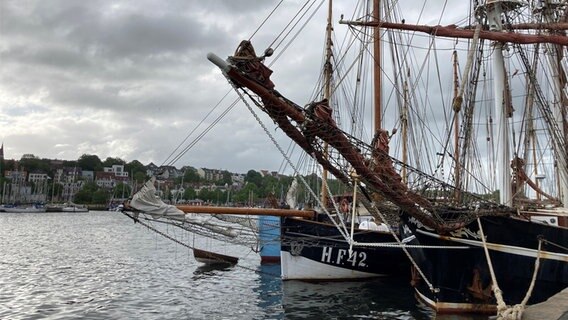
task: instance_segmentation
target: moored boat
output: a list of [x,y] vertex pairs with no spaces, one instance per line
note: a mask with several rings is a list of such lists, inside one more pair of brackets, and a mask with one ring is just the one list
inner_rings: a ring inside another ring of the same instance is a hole
[[[234,55],[224,60],[213,54],[208,55],[209,60],[219,67],[247,105],[249,100],[270,117],[286,135],[339,180],[360,190],[367,201],[374,205],[386,201],[396,206],[402,219],[403,250],[409,252],[415,267],[413,280],[418,296],[436,310],[443,312],[497,312],[501,317],[521,312],[525,305],[542,301],[568,286],[568,229],[564,226],[529,220],[531,206],[538,209],[556,207],[563,213],[568,205],[568,152],[567,148],[568,124],[564,97],[566,89],[564,47],[568,42],[563,24],[555,24],[565,17],[566,3],[542,3],[525,9],[520,1],[491,0],[474,7],[472,24],[463,28],[413,25],[408,23],[357,20],[350,24],[401,30],[408,33],[425,32],[433,36],[430,41],[435,42],[437,37],[469,38],[467,63],[463,78],[468,96],[456,88],[453,109],[455,115],[445,128],[452,128],[446,137],[440,139],[437,165],[431,174],[389,155],[390,133],[379,130],[369,145],[338,127],[329,99],[311,101],[303,107],[289,100],[278,91],[270,78],[272,71],[263,62],[274,52],[269,47],[261,57],[256,55],[250,41],[242,41]],[[482,156],[474,138],[473,117],[477,101],[485,99],[484,93],[477,93],[477,86],[487,69],[493,71],[493,78],[483,80],[497,82],[492,92],[495,96],[490,114],[498,118],[495,125],[489,117],[487,142],[493,140],[492,125],[498,130],[499,144],[490,146],[491,154]],[[551,183],[541,184],[530,180],[521,163],[531,158],[534,172],[544,167],[557,173],[550,175]],[[515,115],[510,90],[514,83],[521,81],[528,92],[516,106],[525,106],[525,113],[519,114],[517,123],[509,119]],[[518,70],[508,70],[503,57],[505,42],[511,42],[507,55],[520,55]],[[538,14],[543,19],[536,25],[525,24],[514,19],[523,18],[531,14]],[[488,60],[482,40],[490,40],[490,52],[496,57],[491,68],[485,65]],[[358,250],[362,244],[352,238],[344,240],[350,244],[349,249]],[[416,144],[419,163],[429,157]],[[524,28],[530,30],[539,29],[538,33],[520,34],[515,30]],[[543,84],[549,84],[550,74],[554,80],[550,91],[543,92]],[[534,137],[537,124],[542,126],[539,132],[544,137]],[[535,67],[553,69],[549,75]],[[479,174],[483,169],[492,172],[487,177]],[[521,48],[520,44],[535,45],[528,50]],[[529,195],[537,197],[535,202],[526,201]],[[558,220],[561,215],[551,214],[549,219]],[[534,146],[539,144],[550,146],[536,150]],[[554,192],[555,196],[543,191],[545,187]],[[447,147],[453,139],[455,151]],[[541,60],[539,54],[553,56]],[[407,33],[389,39],[402,39]],[[451,66],[457,75],[457,62]],[[446,175],[444,169],[452,172],[450,179]],[[514,77],[522,70],[524,77]],[[408,88],[397,92],[406,95]],[[445,80],[442,74],[437,76],[439,81]],[[413,50],[412,44],[403,50]],[[467,105],[461,114],[462,103]],[[537,82],[541,75],[545,82]],[[459,77],[450,80],[456,84]],[[502,23],[509,29],[500,28]]]
[[353,234],[354,242],[372,244],[372,246],[361,246],[351,247],[339,230],[333,224],[291,217],[282,219],[281,234],[281,271],[283,280],[338,280],[359,279],[399,275],[407,275],[409,271],[409,262],[406,256],[389,231],[377,231],[358,229]]
[[3,211],[9,213],[39,213],[46,212],[46,210],[44,206],[30,205],[32,206],[4,206]]
[[213,252],[195,248],[193,248],[193,253],[196,261],[209,265],[232,265],[237,264],[239,259],[236,257],[231,256]]
[[83,205],[79,205],[72,203],[67,203],[63,205],[61,209],[62,212],[88,212],[89,210],[87,206]]

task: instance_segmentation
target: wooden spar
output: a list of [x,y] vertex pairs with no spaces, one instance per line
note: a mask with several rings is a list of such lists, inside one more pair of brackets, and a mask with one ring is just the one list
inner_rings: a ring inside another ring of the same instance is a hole
[[508,29],[519,30],[548,30],[559,31],[568,30],[568,23],[563,22],[560,22],[556,23],[520,23],[518,24],[506,25],[507,30]]
[[[459,29],[456,25],[440,26],[417,25],[387,22],[379,22],[347,21],[341,20],[339,24],[346,24],[356,26],[382,27],[383,28],[422,32],[435,36],[457,38],[462,38],[471,39],[474,37],[475,29]],[[496,41],[506,43],[531,44],[542,43],[549,43],[568,46],[568,36],[556,34],[554,35],[539,35],[521,34],[512,32],[508,32],[481,30],[479,34],[479,38],[483,39]]]
[[382,127],[382,122],[381,115],[382,111],[381,100],[381,64],[381,54],[380,31],[381,22],[380,19],[380,0],[373,0],[373,22],[375,25],[373,32],[373,51],[374,57],[373,70],[374,86],[373,90],[374,96],[374,133],[378,132]]
[[455,199],[457,203],[459,203],[461,194],[460,193],[461,184],[460,169],[460,163],[459,134],[459,113],[461,109],[461,98],[459,95],[459,87],[458,64],[458,59],[457,52],[458,51],[454,50],[453,55],[454,79],[454,98],[453,102],[454,118],[453,120],[454,124],[454,159],[455,165],[454,172],[455,186],[456,184],[455,195]]
[[[331,60],[332,54],[332,38],[331,40],[332,32],[332,7],[333,5],[332,0],[329,0],[328,10],[328,14],[326,30],[326,56],[324,70],[324,98],[328,100],[328,105],[332,108],[331,95],[332,66]],[[327,206],[328,200],[328,186],[327,181],[328,177],[328,173],[327,169],[323,166],[322,176],[321,201],[324,206]],[[326,160],[329,159],[329,148],[327,143],[325,141],[323,151],[323,156]]]
[[279,100],[278,98],[264,87],[257,82],[248,78],[243,75],[234,67],[230,67],[226,72],[229,77],[235,82],[250,89],[259,95],[263,99],[272,104],[276,105],[281,108],[284,113],[293,120],[297,122],[301,123],[305,121],[305,117],[301,110],[295,108],[289,104]]
[[297,217],[312,218],[315,216],[315,212],[310,210],[276,209],[268,208],[257,208],[235,207],[202,206],[184,205],[176,205],[177,208],[185,213],[206,214],[225,214],[242,215],[275,216],[290,216]]

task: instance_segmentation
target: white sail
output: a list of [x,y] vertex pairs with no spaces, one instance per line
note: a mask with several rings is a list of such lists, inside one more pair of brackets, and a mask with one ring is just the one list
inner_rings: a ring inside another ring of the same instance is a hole
[[213,217],[206,215],[199,215],[191,213],[185,213],[173,205],[169,205],[163,202],[160,198],[156,196],[156,190],[154,186],[155,178],[153,177],[148,181],[146,182],[139,192],[135,194],[129,204],[129,206],[155,218],[165,218],[182,222],[186,222],[191,224],[195,224],[208,229],[214,232],[222,234],[231,237],[239,236],[232,228],[219,226],[208,221]]

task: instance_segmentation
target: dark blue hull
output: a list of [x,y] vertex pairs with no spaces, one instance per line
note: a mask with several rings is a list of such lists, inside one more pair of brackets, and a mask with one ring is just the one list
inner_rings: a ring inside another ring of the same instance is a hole
[[[470,224],[466,227],[443,237],[428,229],[407,215],[403,214],[402,236],[408,240],[412,239],[409,244],[425,246],[424,248],[408,248],[411,254],[424,274],[435,290],[430,290],[428,285],[422,277],[415,273],[413,283],[419,296],[438,311],[456,312],[471,311],[475,312],[482,311],[492,312],[495,308],[496,301],[491,288],[491,277],[477,221]],[[497,282],[502,291],[505,303],[509,305],[519,304],[524,298],[533,277],[537,253],[541,257],[534,288],[527,304],[532,304],[544,301],[568,286],[568,253],[566,249],[568,242],[568,229],[506,217],[482,217],[481,221]],[[538,251],[539,239],[543,240],[540,252]]]

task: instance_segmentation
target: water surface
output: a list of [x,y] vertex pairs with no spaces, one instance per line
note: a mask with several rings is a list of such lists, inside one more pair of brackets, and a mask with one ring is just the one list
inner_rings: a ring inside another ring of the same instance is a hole
[[[88,213],[46,213],[24,214],[0,213],[0,319],[273,319],[487,319],[483,317],[436,316],[416,302],[406,279],[384,279],[356,282],[309,283],[296,281],[282,282],[279,277],[279,265],[260,266],[258,255],[246,248],[238,249],[239,265],[231,267],[214,268],[201,265],[194,260],[190,249],[166,239],[116,212],[92,211]],[[206,246],[206,241],[170,227],[162,230],[191,246],[197,242]],[[222,251],[232,248],[215,248]]]

